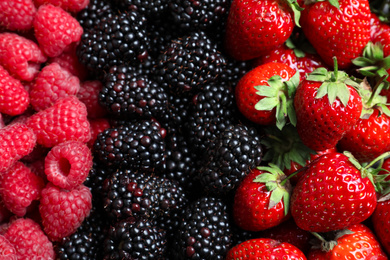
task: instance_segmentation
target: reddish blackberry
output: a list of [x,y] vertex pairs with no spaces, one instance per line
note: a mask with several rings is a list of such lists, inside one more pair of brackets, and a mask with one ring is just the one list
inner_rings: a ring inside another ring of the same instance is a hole
[[166,241],[165,232],[152,225],[152,223],[146,218],[134,219],[136,218],[129,218],[121,221],[109,228],[107,238],[104,242],[104,260],[142,259],[147,260],[165,259]]
[[146,17],[151,19],[155,19],[165,14],[167,9],[168,9],[168,1],[170,0],[112,0],[112,1],[119,9],[124,10],[136,10],[140,13],[145,15]]
[[114,10],[112,8],[110,1],[106,0],[90,0],[88,6],[79,12],[77,14],[77,19],[84,30],[87,30],[94,27],[99,23],[102,18],[106,18],[113,15],[114,14]]
[[208,149],[203,161],[203,166],[199,172],[199,177],[202,185],[205,191],[214,194],[226,194],[234,189],[241,181],[254,167],[259,166],[262,159],[262,150],[261,141],[256,129],[242,124],[234,124],[229,126],[219,135],[215,141],[215,147]]
[[181,217],[181,222],[172,239],[173,241],[170,253],[174,259],[182,260],[185,259],[210,259],[221,260],[225,259],[226,253],[230,248],[232,243],[231,220],[228,213],[226,204],[222,199],[214,197],[202,197],[189,204],[188,207],[182,212],[184,213]]
[[207,84],[193,99],[192,105],[190,109],[188,120],[184,123],[189,136],[189,142],[197,153],[203,154],[207,148],[215,145],[214,141],[221,131],[223,131],[231,124],[236,121],[237,115],[237,110],[235,104],[233,89],[223,84]]
[[217,81],[225,66],[225,59],[222,54],[218,51],[216,44],[212,42],[204,32],[201,31],[197,32],[191,32],[188,36],[175,39],[170,42],[165,48],[163,52],[158,57],[157,67],[155,73],[157,82],[169,90],[173,94],[178,95],[182,95],[199,91],[203,85],[212,82]]
[[211,30],[227,18],[228,11],[230,6],[230,0],[205,0],[201,1],[185,0],[173,0],[169,2],[169,9],[175,21],[179,26],[181,30],[186,31],[207,30]]
[[166,91],[154,81],[144,72],[142,68],[137,68],[127,65],[123,65],[119,66],[113,66],[105,76],[103,82],[103,86],[99,94],[99,98],[100,104],[104,107],[113,115],[117,117],[130,119],[149,118],[153,117],[159,119],[165,114],[167,109],[168,99]]
[[126,168],[147,171],[153,171],[157,168],[161,168],[165,161],[165,131],[157,121],[147,119],[149,120],[134,120],[118,126],[114,126],[105,130],[98,135],[94,145],[94,153],[97,160],[107,167]]
[[147,59],[150,46],[150,40],[147,34],[146,18],[134,10],[117,13],[114,15],[102,18],[97,26],[85,31],[82,36],[77,51],[80,62],[92,71],[96,70],[101,71],[101,70],[108,71],[112,66],[127,63],[135,65]]
[[130,217],[138,218],[142,217],[157,220],[161,217],[169,216],[175,211],[187,203],[187,199],[181,186],[176,182],[169,179],[163,178],[156,176],[139,172],[133,172],[129,170],[124,170],[115,173],[104,181],[103,188],[104,195],[103,200],[104,208],[111,220],[115,222]]

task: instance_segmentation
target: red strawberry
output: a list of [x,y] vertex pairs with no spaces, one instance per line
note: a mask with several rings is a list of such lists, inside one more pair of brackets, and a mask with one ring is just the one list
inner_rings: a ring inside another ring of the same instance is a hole
[[390,253],[390,213],[389,215],[390,209],[390,200],[388,200],[388,197],[382,197],[384,198],[379,198],[378,203],[374,212],[372,216],[372,221],[373,229],[384,249],[389,255]]
[[328,260],[330,259],[335,260],[340,259],[357,260],[359,259],[384,260],[388,259],[379,242],[371,230],[366,226],[360,223],[349,226],[346,230],[342,230],[332,235],[334,240],[326,241],[323,237],[319,237],[322,241],[322,245],[319,249],[315,247],[308,253],[308,260]]
[[280,169],[276,166],[271,164],[270,167],[259,167],[252,170],[243,180],[240,184],[235,193],[233,211],[235,223],[242,229],[250,231],[259,231],[279,225],[289,217],[288,212],[288,206],[291,188],[288,181],[283,183],[283,181],[286,177]]
[[255,238],[243,242],[235,246],[229,250],[225,260],[235,260],[268,259],[283,259],[306,260],[306,258],[302,251],[301,251],[296,247],[288,243],[278,241],[273,239],[263,238]]
[[362,102],[359,94],[354,87],[358,87],[359,84],[351,80],[345,72],[338,71],[336,61],[335,64],[335,69],[332,73],[324,68],[320,68],[315,70],[302,80],[296,91],[294,99],[294,104],[297,120],[297,131],[302,140],[305,145],[314,150],[319,151],[334,148],[338,142],[344,135],[348,131],[355,125],[360,116],[362,109]]
[[299,6],[293,1],[266,0],[262,1],[251,0],[247,1],[239,0],[233,0],[230,9],[227,21],[225,37],[225,49],[229,55],[238,60],[249,60],[260,56],[266,54],[271,50],[284,43],[290,36],[295,25],[294,20],[295,17],[296,24],[299,19]]
[[277,124],[279,128],[282,128],[286,122],[287,115],[291,121],[295,121],[295,115],[293,115],[292,102],[293,94],[299,82],[299,72],[282,63],[268,63],[257,67],[246,73],[239,81],[235,89],[235,93],[236,103],[240,112],[248,119],[258,124],[267,125]]
[[304,230],[315,232],[325,232],[343,229],[353,224],[359,223],[368,218],[373,212],[377,203],[376,192],[373,184],[370,180],[370,172],[365,168],[358,169],[355,165],[356,161],[345,155],[340,153],[332,153],[320,156],[309,165],[293,191],[291,199],[291,213],[297,225]]
[[300,24],[305,35],[324,61],[328,66],[333,66],[333,57],[337,58],[340,68],[344,69],[350,67],[354,58],[359,57],[362,53],[364,48],[370,39],[370,25],[371,13],[368,0],[340,0],[336,1],[315,1],[302,7],[305,9],[301,12]]

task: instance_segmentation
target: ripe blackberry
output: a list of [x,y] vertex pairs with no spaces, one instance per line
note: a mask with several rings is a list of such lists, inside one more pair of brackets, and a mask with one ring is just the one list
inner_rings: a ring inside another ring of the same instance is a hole
[[94,144],[94,150],[95,158],[108,167],[136,169],[146,171],[153,171],[157,168],[161,168],[165,161],[165,143],[164,139],[165,135],[165,131],[157,121],[146,119],[148,120],[137,120],[129,121],[116,127],[114,126],[105,130],[99,134]]
[[166,129],[168,134],[176,132],[181,129],[184,124],[188,119],[190,107],[192,102],[192,97],[184,96],[180,96],[172,94],[168,94],[168,101],[167,108],[166,112],[161,119],[160,122],[165,129]]
[[188,133],[190,143],[197,153],[203,154],[207,148],[215,145],[214,141],[220,132],[224,131],[229,125],[236,121],[237,115],[237,110],[235,104],[233,89],[224,84],[208,84],[204,85],[204,89],[194,96],[192,105],[190,109],[188,120],[185,123],[185,127]]
[[104,208],[111,220],[115,222],[131,217],[136,218],[145,217],[156,220],[161,217],[168,216],[188,202],[181,186],[176,182],[169,179],[163,178],[153,175],[127,170],[115,172],[112,176],[104,181],[103,190],[104,191],[103,202]]
[[201,1],[185,0],[173,0],[169,2],[169,10],[175,21],[179,26],[181,30],[186,31],[207,30],[212,29],[220,23],[227,18],[228,11],[230,6],[230,0],[205,0]]
[[172,248],[170,253],[174,259],[182,260],[185,259],[210,259],[221,260],[225,259],[226,253],[230,248],[232,243],[231,220],[228,213],[226,204],[222,199],[215,197],[201,197],[187,206],[182,215],[180,224],[175,234],[172,239]]
[[205,191],[214,194],[226,194],[234,189],[241,181],[254,167],[259,166],[262,159],[262,150],[261,141],[256,129],[242,124],[234,124],[229,126],[219,135],[215,141],[215,147],[208,149],[205,158],[204,156],[203,166],[199,172],[199,177],[202,185]]
[[119,66],[113,66],[105,76],[103,82],[103,86],[99,94],[99,103],[113,115],[117,117],[130,119],[151,118],[153,117],[159,119],[165,114],[167,109],[168,99],[166,91],[154,81],[141,68],[137,68],[127,65],[123,65]]
[[58,260],[77,260],[81,259],[86,260],[95,260],[100,259],[103,252],[101,245],[106,237],[107,229],[102,213],[96,208],[92,210],[90,215],[77,230],[77,231],[68,237],[63,238],[63,239],[55,244],[54,248],[56,252]]
[[167,89],[173,94],[178,95],[191,94],[198,91],[205,84],[212,82],[217,81],[225,66],[225,59],[222,54],[218,51],[216,43],[215,45],[202,30],[198,32],[191,32],[188,36],[178,38],[173,40],[165,47],[164,52],[159,55],[157,59],[157,65],[155,73],[157,82]]
[[106,0],[90,0],[88,6],[79,12],[77,14],[77,19],[84,30],[87,30],[94,27],[99,23],[101,19],[109,17],[113,15],[115,11],[114,10],[111,5],[110,1]]
[[252,66],[252,62],[250,61],[239,61],[229,58],[227,58],[227,64],[224,71],[221,76],[221,80],[226,83],[233,88],[237,85],[238,81],[248,72],[253,68]]
[[77,54],[81,63],[86,66],[89,70],[107,71],[113,66],[127,63],[133,65],[138,64],[147,59],[150,47],[150,40],[147,33],[146,17],[131,9],[130,11],[117,13],[114,15],[102,18],[97,26],[85,31],[82,36],[77,50]]
[[93,166],[89,172],[89,173],[86,179],[83,184],[89,188],[90,188],[91,192],[93,196],[93,200],[100,199],[102,195],[102,187],[104,180],[110,176],[114,171],[114,169],[105,166],[98,163],[96,159],[93,162]]
[[168,0],[112,0],[113,3],[121,10],[136,10],[140,13],[151,19],[155,19],[165,14],[167,9],[168,9]]
[[151,259],[165,259],[166,243],[165,231],[157,229],[147,218],[134,219],[136,218],[127,218],[110,227],[108,231],[108,236],[104,243],[104,260],[142,259],[146,260]]

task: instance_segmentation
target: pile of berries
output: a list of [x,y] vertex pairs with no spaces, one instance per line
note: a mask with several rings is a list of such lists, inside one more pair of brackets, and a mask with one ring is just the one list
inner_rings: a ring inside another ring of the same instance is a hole
[[159,259],[215,259],[219,260],[258,259],[377,259],[390,259],[390,29],[389,0],[327,0],[323,1],[239,0],[0,0],[0,259],[81,259],[88,260]]

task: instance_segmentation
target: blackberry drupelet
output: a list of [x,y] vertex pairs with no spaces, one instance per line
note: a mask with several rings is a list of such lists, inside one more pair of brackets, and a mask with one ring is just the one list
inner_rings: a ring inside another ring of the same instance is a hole
[[194,151],[200,154],[204,154],[207,148],[215,145],[214,141],[219,134],[223,131],[231,124],[237,121],[238,116],[232,88],[231,88],[225,84],[208,84],[193,98],[193,102],[189,112],[189,116],[187,122],[185,122],[185,128],[187,131],[189,138],[189,142],[193,147]]
[[104,18],[107,18],[111,16],[115,13],[114,9],[113,9],[109,0],[90,0],[88,6],[79,12],[77,14],[77,19],[84,30],[87,30],[92,28],[99,24],[100,20]]
[[248,72],[252,69],[253,69],[252,62],[250,61],[239,61],[229,58],[227,58],[227,64],[224,71],[221,76],[221,80],[226,83],[233,88],[237,85],[238,81]]
[[97,160],[93,160],[93,167],[91,168],[87,177],[83,184],[89,188],[90,189],[93,196],[93,201],[101,199],[102,193],[102,187],[104,180],[110,176],[115,170],[115,168],[113,169],[109,167],[105,167],[104,165],[98,163]]
[[140,13],[144,15],[149,19],[155,19],[165,14],[168,8],[168,4],[169,0],[112,0],[113,3],[121,10],[136,10]]
[[191,95],[197,92],[206,84],[218,81],[220,74],[224,71],[225,61],[224,56],[218,51],[217,47],[203,31],[189,33],[187,36],[174,39],[167,45],[162,53],[157,57],[157,66],[155,72],[156,79],[158,83],[170,91],[173,95]]
[[221,260],[225,259],[226,253],[230,248],[232,243],[231,220],[227,208],[226,202],[219,198],[215,197],[202,197],[189,204],[183,213],[180,224],[175,234],[172,238],[172,244],[170,253],[175,260],[192,259],[197,260],[206,259]]
[[103,86],[99,94],[99,103],[112,115],[119,118],[130,119],[154,118],[161,119],[167,110],[168,101],[168,97],[165,89],[157,84],[147,73],[143,71],[142,67],[137,68],[129,65],[123,65],[119,66],[113,66],[105,76],[103,82]]
[[161,128],[160,124],[153,120],[145,119],[147,120],[132,120],[107,129],[102,132],[98,135],[93,148],[96,160],[107,167],[123,168],[139,170],[152,172],[157,168],[161,168],[165,162],[165,129]]
[[111,177],[106,179],[103,186],[103,206],[110,220],[116,222],[129,217],[139,218],[144,217],[157,221],[161,217],[168,217],[187,203],[187,199],[181,186],[176,182],[169,179],[159,177],[141,172],[135,172],[128,170],[115,172]]
[[148,58],[148,54],[150,50],[150,40],[147,34],[147,22],[145,17],[134,10],[117,13],[114,15],[102,18],[97,26],[85,31],[82,36],[77,50],[77,54],[81,63],[88,69],[93,72],[94,70],[103,71],[108,71],[113,65],[121,65],[127,63],[133,65],[141,63]]
[[218,137],[215,141],[215,147],[208,149],[205,158],[204,156],[203,166],[199,172],[200,181],[205,191],[206,192],[219,195],[226,194],[234,189],[253,168],[259,166],[262,160],[262,150],[261,141],[256,129],[242,124],[233,124],[226,128]]
[[173,0],[169,2],[169,8],[170,12],[174,19],[175,23],[179,25],[179,28],[183,31],[210,30],[213,30],[216,26],[227,18],[228,12],[230,5],[230,0],[205,0],[201,1],[185,0]]
[[134,219],[136,218],[127,218],[117,223],[109,228],[108,235],[104,242],[104,260],[140,259],[147,260],[165,259],[166,241],[165,232],[156,227],[146,218]]
[[102,259],[103,250],[101,246],[106,236],[108,225],[106,224],[103,216],[99,209],[94,208],[91,212],[90,215],[77,230],[77,231],[68,237],[63,238],[62,240],[53,245],[56,252],[58,260],[95,260]]

